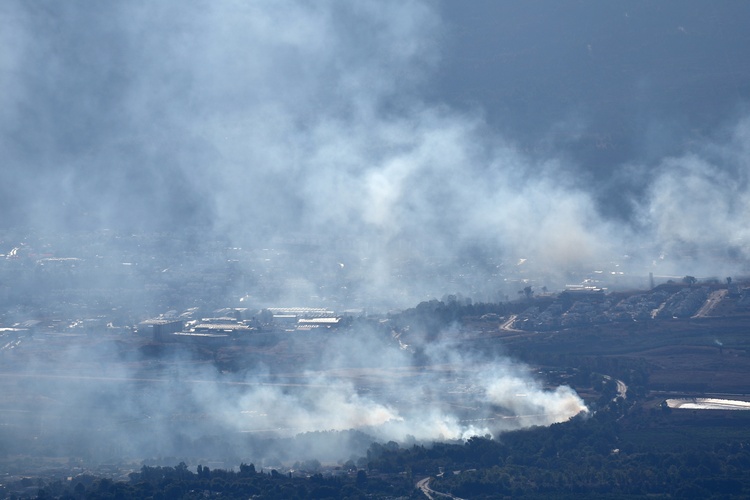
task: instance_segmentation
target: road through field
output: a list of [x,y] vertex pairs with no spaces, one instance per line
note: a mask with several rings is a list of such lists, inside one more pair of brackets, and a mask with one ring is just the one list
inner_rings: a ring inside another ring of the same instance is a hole
[[450,494],[446,493],[439,492],[431,489],[429,485],[431,478],[427,477],[417,482],[417,486],[429,500],[434,500],[436,496],[442,498],[448,498],[456,500],[464,500],[459,497],[454,496]]

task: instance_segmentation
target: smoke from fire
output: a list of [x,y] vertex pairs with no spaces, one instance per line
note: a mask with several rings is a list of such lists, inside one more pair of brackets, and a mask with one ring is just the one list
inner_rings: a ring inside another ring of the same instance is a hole
[[[234,306],[241,296],[261,306],[303,304],[335,297],[343,306],[401,308],[450,292],[495,301],[517,291],[522,278],[555,289],[593,270],[648,275],[732,276],[746,271],[750,183],[748,177],[750,118],[747,112],[746,5],[687,3],[676,9],[579,3],[565,8],[552,1],[535,5],[479,2],[457,13],[458,3],[429,1],[122,2],[4,2],[0,7],[0,205],[2,229],[25,232],[43,242],[62,232],[74,241],[60,258],[90,252],[89,267],[103,270],[111,255],[137,255],[131,235],[179,235],[136,263],[152,275],[183,276],[163,283],[168,290],[195,285],[192,268],[215,270],[213,244],[249,252],[236,260],[238,282],[217,288],[216,297]],[[218,374],[211,366],[176,356],[170,377],[152,377],[142,359],[117,344],[69,345],[52,354],[19,362],[11,387],[28,421],[12,422],[64,449],[78,447],[104,456],[178,454],[197,447],[209,454],[268,452],[258,435],[358,428],[380,439],[450,439],[566,420],[586,409],[572,389],[549,389],[504,356],[476,361],[449,345],[424,346],[428,360],[450,364],[452,371],[418,373],[408,353],[359,338],[322,354],[329,367],[300,365],[295,384],[253,364],[240,378]],[[133,311],[149,311],[167,301],[149,276],[136,286],[121,276],[91,271],[86,286],[95,292],[120,286]],[[114,232],[105,242],[82,238],[105,228]],[[377,367],[377,384],[351,370]],[[45,312],[75,307],[76,295],[50,307]],[[228,431],[255,436],[251,444],[225,437]],[[154,261],[169,263],[156,271],[147,266]],[[477,4],[493,15],[475,16]],[[3,253],[17,243],[3,240]]]

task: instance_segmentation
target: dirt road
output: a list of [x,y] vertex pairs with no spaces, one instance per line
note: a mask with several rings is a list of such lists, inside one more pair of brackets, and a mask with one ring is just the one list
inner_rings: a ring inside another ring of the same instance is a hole
[[444,493],[433,490],[429,487],[429,483],[432,477],[427,477],[417,482],[417,486],[423,493],[428,499],[433,500],[437,497],[438,498],[449,498],[455,500],[464,500],[460,498],[447,493]]

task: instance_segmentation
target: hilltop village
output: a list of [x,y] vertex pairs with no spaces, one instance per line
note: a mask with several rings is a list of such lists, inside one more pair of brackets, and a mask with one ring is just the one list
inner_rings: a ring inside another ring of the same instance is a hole
[[572,287],[558,294],[539,297],[507,326],[524,331],[552,331],[566,328],[622,322],[647,321],[657,319],[680,319],[721,315],[729,311],[750,311],[750,288],[745,284],[732,282],[731,277],[725,284],[714,279],[699,283],[695,278],[688,276],[679,282],[664,283],[646,291],[606,293],[604,289],[593,287]]

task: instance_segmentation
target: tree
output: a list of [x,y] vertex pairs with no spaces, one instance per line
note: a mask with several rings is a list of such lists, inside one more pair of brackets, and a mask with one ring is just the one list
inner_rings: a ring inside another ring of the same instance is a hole
[[689,286],[691,286],[697,282],[697,280],[695,277],[688,275],[682,279],[683,282]]
[[366,486],[367,482],[367,473],[363,470],[359,470],[357,473],[356,480],[356,484],[358,488],[362,488]]
[[80,482],[78,482],[75,487],[74,490],[75,496],[78,498],[84,498],[86,493],[86,489],[84,485]]
[[248,465],[244,463],[240,463],[240,474],[244,476],[251,476],[256,474],[256,470],[254,464],[252,463]]

